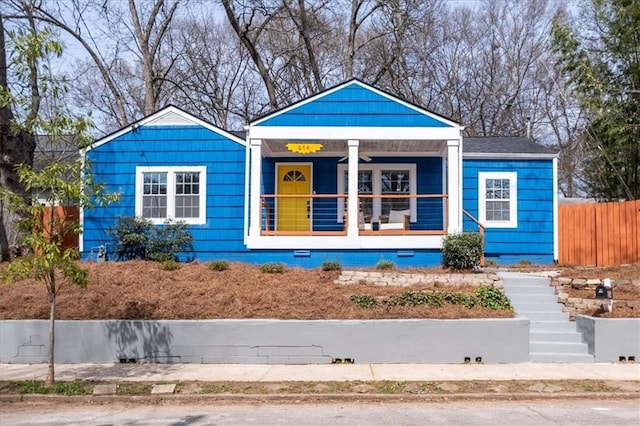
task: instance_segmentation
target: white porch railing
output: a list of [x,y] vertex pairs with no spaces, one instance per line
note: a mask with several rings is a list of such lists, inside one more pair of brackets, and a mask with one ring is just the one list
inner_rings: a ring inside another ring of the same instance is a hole
[[[381,236],[392,235],[445,235],[447,231],[448,205],[448,194],[427,194],[417,195],[401,194],[367,195],[361,194],[358,198],[359,211],[357,228],[359,235]],[[261,196],[261,235],[272,236],[308,236],[312,235],[325,236],[347,236],[348,225],[347,194],[305,194],[301,195],[265,194]]]

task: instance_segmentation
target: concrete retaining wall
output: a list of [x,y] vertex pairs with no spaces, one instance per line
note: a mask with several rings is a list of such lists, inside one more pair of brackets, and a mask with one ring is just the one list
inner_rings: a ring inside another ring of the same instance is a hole
[[640,361],[640,319],[614,318],[598,318],[582,315],[578,315],[576,319],[577,327],[578,331],[581,332],[588,345],[589,353],[594,355],[596,362],[617,362],[621,360],[631,360]]
[[[529,358],[529,320],[525,318],[499,319],[417,320],[379,320],[369,321],[347,320],[312,321],[280,320],[133,321],[127,320],[95,321],[56,321],[56,363],[110,363],[114,362],[205,363],[296,364],[316,364],[347,360],[359,363],[462,363],[467,356],[474,363],[478,357],[485,363],[527,362]],[[44,363],[47,357],[48,320],[6,320],[0,322],[0,363]]]

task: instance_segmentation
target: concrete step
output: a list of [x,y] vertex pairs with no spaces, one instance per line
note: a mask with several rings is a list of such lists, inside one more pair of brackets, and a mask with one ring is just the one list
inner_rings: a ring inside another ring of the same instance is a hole
[[512,295],[543,295],[548,294],[556,296],[555,288],[548,285],[544,286],[534,286],[525,285],[521,286],[506,287],[504,288],[505,294],[509,297]]
[[576,332],[576,327],[575,323],[567,321],[530,321],[530,331],[544,331],[567,332]]
[[570,332],[562,331],[530,331],[530,342],[561,342],[572,343],[570,342],[581,343],[582,341],[582,334],[575,331]]
[[588,347],[585,343],[577,342],[538,342],[530,341],[530,353],[543,353],[584,354],[588,354]]
[[539,311],[525,312],[517,310],[518,316],[523,316],[528,318],[532,321],[569,321],[569,313],[565,312],[559,312]]
[[498,274],[503,280],[516,283],[521,282],[529,282],[533,281],[542,282],[549,282],[548,278],[540,276],[526,274],[509,272],[505,271],[499,271]]
[[589,354],[578,354],[556,353],[538,353],[530,352],[530,362],[555,363],[594,363],[594,356]]
[[512,295],[506,295],[511,300],[512,304],[515,303],[544,303],[557,302],[557,296],[554,294],[516,294]]
[[563,312],[564,306],[556,301],[552,303],[553,302],[521,303],[514,303],[512,300],[511,303],[517,313],[546,311],[551,312]]

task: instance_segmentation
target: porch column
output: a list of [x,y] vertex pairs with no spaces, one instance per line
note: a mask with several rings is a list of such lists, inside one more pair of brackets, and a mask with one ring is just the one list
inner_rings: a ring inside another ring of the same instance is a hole
[[262,140],[258,139],[250,139],[250,158],[251,162],[250,173],[250,212],[249,235],[253,237],[257,237],[260,235],[262,210],[260,197],[261,195],[261,169],[262,159],[261,150]]
[[447,177],[448,201],[448,222],[447,233],[449,234],[462,231],[462,139],[447,140],[447,166],[448,170]]
[[358,227],[359,222],[358,191],[358,158],[359,140],[348,140],[348,197],[347,201],[348,221],[347,235],[350,237],[355,237],[359,234]]

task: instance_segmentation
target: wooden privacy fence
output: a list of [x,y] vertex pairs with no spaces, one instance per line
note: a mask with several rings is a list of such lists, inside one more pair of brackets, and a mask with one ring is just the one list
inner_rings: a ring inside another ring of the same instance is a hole
[[624,202],[596,203],[559,206],[559,263],[566,265],[595,266],[615,266],[625,264],[640,263],[640,200]]
[[[48,206],[44,208],[43,214],[45,217],[52,214],[51,210],[53,209],[53,215],[57,217],[59,220],[64,221],[79,222],[79,208],[76,206],[56,206],[54,207]],[[74,233],[70,233],[63,236],[62,245],[62,249],[71,248],[79,248],[79,235]],[[45,236],[50,237],[50,230],[47,222],[45,219],[45,226],[43,230]]]

